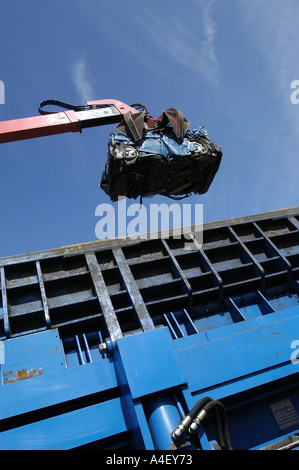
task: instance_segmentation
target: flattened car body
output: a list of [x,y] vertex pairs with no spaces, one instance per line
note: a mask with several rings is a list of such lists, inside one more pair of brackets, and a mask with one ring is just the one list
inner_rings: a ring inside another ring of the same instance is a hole
[[221,147],[211,142],[204,127],[202,126],[192,131],[188,130],[180,144],[171,126],[161,129],[145,130],[142,139],[138,144],[125,135],[118,133],[111,133],[108,145],[108,155],[100,186],[109,196],[112,201],[116,201],[119,197],[124,196],[130,198],[147,197],[159,194],[174,198],[181,198],[193,194],[203,194],[208,190],[218,170],[222,157]]

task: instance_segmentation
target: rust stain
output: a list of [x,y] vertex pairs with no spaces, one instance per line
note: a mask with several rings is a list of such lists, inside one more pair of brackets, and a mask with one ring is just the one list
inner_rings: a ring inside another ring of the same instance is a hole
[[4,372],[3,373],[3,377],[7,377],[8,375],[12,374],[13,371],[11,369],[10,371]]
[[29,369],[31,370],[24,369],[17,371],[15,377],[8,377],[12,372],[12,370],[8,372],[3,373],[4,379],[4,383],[10,383],[41,375],[42,375],[42,368],[39,368],[37,371],[33,368]]

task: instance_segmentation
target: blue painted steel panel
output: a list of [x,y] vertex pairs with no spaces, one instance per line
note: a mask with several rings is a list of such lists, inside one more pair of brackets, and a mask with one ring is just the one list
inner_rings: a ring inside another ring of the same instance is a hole
[[181,363],[176,353],[174,345],[170,334],[168,328],[164,328],[154,331],[146,332],[141,335],[134,335],[117,340],[118,357],[121,358],[122,365],[126,378],[126,382],[129,386],[132,398],[134,399],[166,389],[182,385],[187,382]]
[[[185,341],[186,347],[180,345],[180,339],[176,344],[191,390],[218,388],[220,384],[239,381],[244,377],[251,375],[253,387],[256,376],[272,369],[283,368],[285,364],[290,362],[290,357],[292,352],[291,345],[294,338],[294,332],[299,331],[299,307],[283,312],[291,317],[268,323],[265,318],[259,317],[254,319],[253,326],[249,319],[247,323],[248,331],[234,332],[229,336],[215,339],[210,339],[206,342],[192,345]],[[220,362],[222,367],[213,367]],[[193,368],[196,362],[197,367]],[[295,374],[295,367],[292,363]],[[284,374],[281,369],[280,374]]]
[[17,428],[6,431],[1,434],[0,449],[11,450],[25,449],[26,450],[66,450],[89,443],[119,434],[127,431],[120,400],[121,399],[117,398],[105,403],[100,403],[93,406],[87,407],[68,413],[64,413],[51,418],[26,425],[21,428]]
[[13,339],[8,339],[5,343],[5,362],[2,366],[2,379],[4,384],[6,384],[50,373],[65,368],[64,358],[62,352],[58,330],[48,330],[37,334],[33,334],[29,336],[23,336]]
[[17,416],[21,416],[37,410],[47,409],[52,406],[60,406],[66,403],[73,403],[84,397],[91,397],[107,391],[113,395],[113,391],[117,386],[117,382],[114,367],[107,359],[93,364],[86,364],[85,367],[77,367],[58,371],[49,376],[43,375],[37,377],[33,380],[29,379],[15,382],[4,386],[0,388],[1,419],[5,419]]

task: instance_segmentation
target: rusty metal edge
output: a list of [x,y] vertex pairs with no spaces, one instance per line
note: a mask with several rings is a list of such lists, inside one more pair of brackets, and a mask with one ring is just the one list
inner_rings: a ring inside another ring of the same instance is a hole
[[[5,266],[24,262],[33,261],[63,256],[69,256],[83,254],[90,252],[99,251],[133,245],[144,242],[144,240],[133,240],[129,237],[123,237],[119,238],[116,238],[86,242],[70,245],[52,249],[23,254],[9,256],[0,258],[0,266]],[[243,216],[239,216],[234,218],[225,219],[212,222],[205,222],[203,225],[203,230],[207,230],[215,228],[219,228],[248,222],[254,222],[266,219],[277,219],[285,217],[291,217],[299,214],[299,206],[295,206],[293,207],[268,211],[263,213]],[[148,239],[163,238],[163,232],[158,232],[154,235],[150,233]],[[170,229],[169,233],[170,237],[174,231]],[[190,228],[194,231],[194,226]]]

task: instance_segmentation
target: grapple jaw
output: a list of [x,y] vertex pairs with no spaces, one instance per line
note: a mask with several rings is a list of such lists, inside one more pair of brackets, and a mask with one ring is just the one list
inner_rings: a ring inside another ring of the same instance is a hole
[[147,113],[145,109],[139,112],[135,113],[128,112],[123,116],[124,118],[116,127],[117,130],[132,140],[137,144],[140,144],[144,136],[144,130],[154,129],[159,130],[163,129],[170,125],[179,143],[182,142],[190,124],[184,117],[181,111],[174,108],[169,108],[161,114],[161,116],[157,119],[154,118]]

